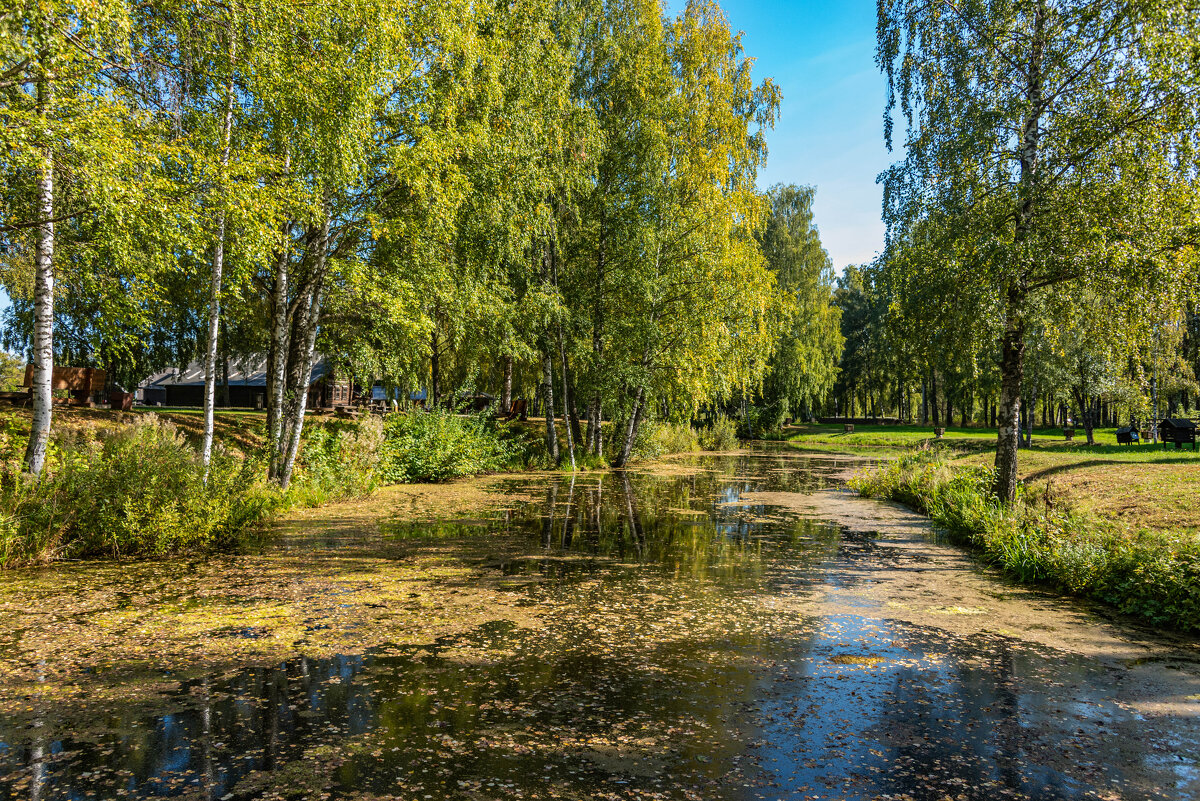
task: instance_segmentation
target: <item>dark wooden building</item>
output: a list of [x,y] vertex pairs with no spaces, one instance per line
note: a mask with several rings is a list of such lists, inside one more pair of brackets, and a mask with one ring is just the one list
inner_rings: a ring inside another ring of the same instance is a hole
[[[70,405],[92,405],[105,402],[107,397],[107,375],[104,369],[97,368],[65,367],[54,366],[52,371],[51,386],[53,390],[67,390]],[[31,392],[34,366],[28,363],[25,370],[23,386]]]
[[[204,402],[204,362],[192,362],[186,368],[164,371],[148,378],[138,386],[138,396],[144,405],[171,407],[201,407]],[[224,384],[224,366],[219,364],[216,391],[216,405],[221,406],[262,409],[266,407],[266,359],[248,364],[230,363],[228,371],[228,389]],[[335,374],[328,359],[318,356],[311,373],[306,406],[312,410],[352,404],[356,398],[356,387]]]

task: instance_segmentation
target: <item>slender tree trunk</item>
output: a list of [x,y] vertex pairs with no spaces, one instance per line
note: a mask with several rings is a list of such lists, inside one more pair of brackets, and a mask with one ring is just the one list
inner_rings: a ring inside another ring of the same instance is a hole
[[[574,411],[574,404],[570,389],[568,364],[565,350],[565,346],[561,323],[556,326],[556,335],[561,371],[563,393],[562,397],[564,420],[564,426],[566,433],[567,445],[572,471],[577,470],[575,455],[575,432],[572,426],[577,427],[577,415]],[[551,280],[558,291],[557,253],[554,241],[552,239],[549,245],[550,267]]]
[[1021,388],[1024,367],[1025,325],[1022,314],[1024,299],[1018,289],[1014,288],[1008,292],[1005,329],[1001,345],[1001,388],[996,466],[995,493],[1001,501],[1010,503],[1015,500],[1017,481],[1017,462],[1019,443],[1019,430],[1021,403]]
[[437,409],[439,405],[440,399],[439,380],[440,382],[440,345],[438,332],[435,327],[431,335],[431,385],[429,393],[429,397],[432,409]]
[[553,361],[550,351],[550,343],[546,341],[543,356],[543,374],[544,412],[547,448],[550,457],[556,465],[561,461],[561,455],[559,449],[555,424],[555,412],[553,382]]
[[561,330],[558,333],[558,343],[562,375],[564,419],[564,427],[566,431],[567,445],[572,471],[577,469],[576,465],[575,454],[573,425],[571,409],[573,404],[569,390],[568,367]]
[[[1011,278],[1003,296],[1005,328],[1001,344],[1001,419],[998,434],[996,461],[995,495],[1005,504],[1015,501],[1017,485],[1018,431],[1025,352],[1027,274],[1022,267],[1018,275]],[[1035,13],[1032,48],[1027,76],[1027,110],[1019,155],[1020,171],[1019,197],[1014,235],[1017,252],[1022,251],[1032,229],[1035,211],[1033,193],[1039,158],[1040,118],[1042,111],[1042,59],[1044,44],[1045,8],[1039,1]]]
[[1024,444],[1027,449],[1032,446],[1032,438],[1036,415],[1036,400],[1037,394],[1036,375],[1031,380],[1022,409],[1025,419],[1025,426]]
[[[49,125],[45,124],[42,133],[46,140],[37,182],[37,212],[39,221],[36,237],[34,290],[34,319],[32,353],[32,416],[31,431],[25,455],[25,469],[34,476],[39,476],[43,468],[50,435],[52,418],[53,332],[54,252],[55,240],[54,209],[54,160]],[[52,77],[48,64],[49,54],[44,51],[40,54],[42,74],[37,87],[38,116],[46,123],[53,101]]]
[[644,387],[639,386],[626,428],[621,449],[613,466],[619,468],[626,466],[630,458],[643,411],[645,392]]
[[213,254],[209,299],[208,337],[205,358],[204,429],[202,448],[202,460],[205,467],[205,478],[210,463],[214,429],[216,364],[223,274],[224,244],[226,229],[225,194],[224,186],[230,154],[234,94],[232,68],[236,55],[236,38],[231,25],[230,32],[230,73],[225,90],[225,104],[222,123],[222,147],[219,171],[219,203],[216,236]]
[[1089,405],[1088,410],[1085,414],[1085,432],[1087,445],[1091,446],[1095,444],[1094,435],[1094,430],[1096,426],[1099,409],[1099,400],[1093,400]]
[[1089,397],[1090,393],[1085,384],[1083,387],[1073,388],[1072,392],[1080,410],[1080,418],[1079,423],[1084,427],[1087,445],[1094,445],[1094,432],[1097,402]]
[[510,355],[504,358],[502,390],[501,399],[501,410],[506,416],[511,409],[512,403],[513,363],[513,359]]
[[317,251],[313,273],[306,291],[302,307],[296,311],[290,345],[289,393],[292,397],[291,408],[286,430],[288,438],[285,456],[280,476],[280,485],[286,489],[292,479],[301,439],[314,359],[315,344],[318,331],[324,281],[328,258],[330,218],[327,203],[316,243]]
[[[593,360],[593,376],[598,382],[603,363],[603,288],[606,266],[606,234],[605,219],[602,213],[600,223],[597,256],[597,267],[593,306],[593,325],[592,338]],[[602,420],[602,394],[597,386],[588,409],[588,449],[595,456],[600,456],[602,452],[601,424]]]
[[288,245],[292,227],[290,221],[283,226],[283,240],[276,256],[274,275],[271,290],[271,318],[267,372],[267,424],[269,456],[268,477],[272,480],[278,480],[282,467],[284,453],[282,429],[286,383],[287,357],[289,350],[289,279],[290,257]]
[[598,393],[589,402],[587,412],[587,429],[586,448],[588,452],[596,455],[600,454],[597,441],[599,434],[599,421],[600,399]]
[[925,425],[929,422],[928,391],[928,386],[927,379],[923,374],[921,384],[921,425]]
[[576,443],[583,445],[583,428],[578,409],[577,400],[577,388],[575,382],[575,372],[567,367],[564,374],[568,380],[566,411],[569,416],[569,421]]
[[936,371],[931,371],[930,378],[930,404],[932,412],[932,422],[934,427],[940,427],[940,417],[937,378]]

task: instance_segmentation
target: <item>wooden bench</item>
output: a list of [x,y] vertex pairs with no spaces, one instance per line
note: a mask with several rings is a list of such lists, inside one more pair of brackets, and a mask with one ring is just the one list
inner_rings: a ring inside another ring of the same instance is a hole
[[528,403],[526,399],[518,399],[513,401],[507,413],[500,416],[500,419],[507,422],[519,418],[523,420],[527,419],[527,407]]

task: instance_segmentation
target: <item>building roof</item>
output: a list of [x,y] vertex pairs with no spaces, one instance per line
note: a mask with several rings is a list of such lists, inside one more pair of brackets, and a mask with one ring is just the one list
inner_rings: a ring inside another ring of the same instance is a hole
[[[151,375],[138,385],[141,389],[173,386],[204,386],[204,364],[200,361],[193,361],[183,369],[174,368]],[[266,387],[267,370],[266,358],[256,360],[247,362],[231,360],[229,364],[229,386]],[[310,379],[310,384],[315,382],[330,372],[330,362],[324,356],[316,355]],[[222,366],[218,363],[218,385],[223,384]]]

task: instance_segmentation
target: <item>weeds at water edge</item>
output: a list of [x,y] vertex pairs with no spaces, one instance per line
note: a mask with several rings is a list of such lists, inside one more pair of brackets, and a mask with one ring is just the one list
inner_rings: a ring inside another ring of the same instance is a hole
[[917,452],[850,479],[850,486],[864,496],[895,500],[925,514],[956,543],[970,548],[1019,582],[1050,586],[1069,594],[1099,600],[1155,624],[1190,632],[1200,631],[1200,536],[1193,532],[1159,532],[1139,530],[1074,509],[1047,490],[1024,487],[1014,505],[1002,505],[991,492],[992,470],[980,467],[951,467],[935,454]]

